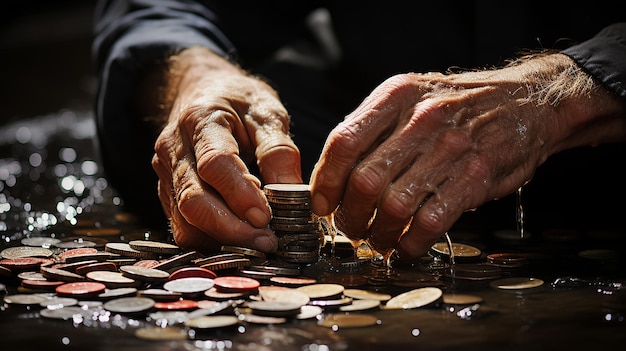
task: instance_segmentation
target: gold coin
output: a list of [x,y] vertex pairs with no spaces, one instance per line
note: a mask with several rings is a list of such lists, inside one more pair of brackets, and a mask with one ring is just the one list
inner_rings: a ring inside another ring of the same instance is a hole
[[344,290],[344,286],[338,284],[326,283],[317,283],[303,286],[296,288],[298,290],[308,295],[310,299],[314,299],[325,298],[336,296],[342,294]]
[[353,300],[351,304],[339,307],[339,311],[348,312],[361,311],[375,309],[379,308],[381,304],[381,300],[371,299],[359,299]]
[[343,293],[345,296],[354,298],[355,299],[368,299],[382,301],[386,301],[391,299],[391,295],[383,293],[374,292],[360,289],[345,289]]
[[191,319],[183,323],[185,326],[196,329],[205,329],[220,328],[234,325],[239,323],[238,317],[234,316],[229,316],[226,315],[222,316],[204,316]]
[[318,325],[331,328],[342,328],[363,327],[375,325],[380,324],[378,318],[372,315],[364,314],[329,314],[323,319],[318,322]]
[[302,291],[292,288],[276,286],[260,286],[259,289],[259,294],[264,301],[281,301],[293,303],[297,304],[301,306],[305,305],[309,303],[310,299],[309,295]]
[[449,293],[447,294],[443,294],[443,301],[445,304],[456,305],[470,305],[479,303],[483,302],[482,297],[476,295],[464,294],[453,294]]
[[[454,257],[477,257],[481,255],[481,250],[473,246],[465,244],[457,243],[452,243],[452,249]],[[431,248],[435,253],[443,255],[450,256],[450,250],[447,242],[439,242],[434,244]]]
[[169,326],[170,327],[146,327],[140,328],[135,331],[135,336],[141,339],[148,340],[183,340],[188,339],[188,335],[186,331],[182,328]]
[[506,290],[521,290],[534,288],[538,288],[544,284],[543,280],[537,278],[527,277],[513,277],[511,278],[505,278],[492,281],[490,284],[491,287]]
[[152,252],[162,254],[177,254],[181,249],[176,245],[171,244],[163,242],[152,241],[148,240],[133,240],[128,243],[130,247],[136,250],[143,251]]
[[442,297],[443,293],[441,289],[434,287],[425,287],[423,288],[414,289],[391,298],[385,305],[385,309],[410,309],[422,307],[430,304],[438,300]]

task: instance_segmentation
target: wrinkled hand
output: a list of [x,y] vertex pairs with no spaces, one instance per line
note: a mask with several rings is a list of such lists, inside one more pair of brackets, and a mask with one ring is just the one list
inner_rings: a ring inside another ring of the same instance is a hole
[[[531,179],[535,170],[549,155],[578,143],[591,142],[591,137],[583,136],[580,126],[594,106],[587,96],[578,104],[566,99],[557,106],[551,103],[541,104],[533,100],[541,83],[532,81],[533,77],[541,76],[544,65],[573,65],[563,54],[550,58],[497,70],[448,75],[438,74],[403,74],[392,77],[377,87],[364,102],[331,132],[312,176],[312,210],[319,215],[333,214],[338,229],[354,240],[367,239],[373,247],[383,252],[395,248],[402,260],[411,261],[425,254],[432,244],[444,234],[464,212],[473,209],[487,201],[508,195]],[[547,67],[545,72],[560,71]],[[574,135],[580,141],[571,141]]]
[[[275,91],[263,81],[250,76],[206,50],[196,50],[180,58],[190,62],[180,63],[183,67],[167,122],[157,139],[152,165],[159,177],[158,194],[170,223],[174,238],[179,246],[204,251],[217,251],[221,245],[237,245],[269,252],[276,250],[277,239],[268,227],[270,219],[270,209],[261,189],[261,183],[302,182],[299,151],[289,136],[289,118]],[[262,180],[250,174],[246,161],[257,162]]]

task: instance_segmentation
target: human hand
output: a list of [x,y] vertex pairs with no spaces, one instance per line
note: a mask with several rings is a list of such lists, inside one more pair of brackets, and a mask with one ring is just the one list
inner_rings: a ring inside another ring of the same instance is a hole
[[[352,240],[366,240],[378,251],[396,249],[401,260],[412,261],[424,255],[435,241],[447,232],[464,211],[472,210],[487,201],[508,195],[530,180],[535,170],[549,155],[568,148],[622,138],[613,129],[624,130],[623,116],[616,112],[619,106],[605,90],[599,88],[564,55],[554,54],[534,58],[517,65],[501,69],[449,75],[437,74],[403,74],[392,77],[376,88],[361,105],[331,132],[312,176],[311,185],[313,211],[321,216],[333,213],[336,227]],[[605,121],[591,126],[590,121],[599,118]]]
[[[268,226],[271,214],[269,206],[261,188],[261,183],[302,183],[299,152],[289,135],[289,118],[275,91],[266,83],[249,75],[206,49],[192,48],[178,56],[168,94],[172,96],[171,108],[165,125],[156,142],[152,165],[158,176],[158,194],[170,223],[172,233],[178,246],[204,251],[216,251],[223,245],[237,245],[268,252],[276,250],[277,239]],[[250,173],[246,162],[256,161],[262,180]]]

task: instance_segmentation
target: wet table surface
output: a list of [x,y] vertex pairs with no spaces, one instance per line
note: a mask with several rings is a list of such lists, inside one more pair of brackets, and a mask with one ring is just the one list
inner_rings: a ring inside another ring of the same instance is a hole
[[[380,350],[434,349],[509,350],[624,348],[626,341],[626,274],[624,270],[624,232],[617,230],[551,231],[522,235],[514,229],[484,234],[461,230],[450,232],[451,242],[470,245],[480,250],[480,256],[470,258],[456,257],[452,268],[446,256],[431,255],[412,267],[393,262],[389,268],[374,261],[346,268],[340,264],[350,255],[324,248],[317,263],[300,265],[302,274],[323,283],[338,283],[348,289],[361,289],[395,296],[424,287],[437,287],[446,296],[462,294],[481,298],[479,303],[459,304],[447,303],[441,298],[422,306],[396,309],[378,307],[362,311],[346,312],[328,308],[314,318],[289,320],[278,324],[241,322],[233,326],[200,330],[178,325],[186,337],[167,340],[148,340],[137,336],[137,330],[149,327],[165,327],[149,315],[155,311],[126,314],[107,311],[100,304],[92,318],[53,319],[41,316],[41,306],[3,303],[0,310],[0,349],[4,351],[23,350]],[[149,239],[167,242],[168,236],[137,225],[130,216],[122,211],[114,190],[108,185],[93,151],[93,125],[88,112],[61,111],[55,114],[15,123],[4,127],[0,139],[0,232],[2,239],[0,250],[22,245],[22,239],[39,237],[91,241],[99,243]],[[463,268],[486,263],[488,254],[514,253],[525,259],[521,267],[495,266],[500,269],[498,277],[462,276]],[[323,325],[324,318],[337,314],[373,316],[375,322],[367,326]],[[16,272],[5,273],[0,276],[2,297],[33,293],[22,288]],[[506,278],[518,278],[543,284],[504,289],[493,283]],[[272,284],[261,280],[263,286]]]

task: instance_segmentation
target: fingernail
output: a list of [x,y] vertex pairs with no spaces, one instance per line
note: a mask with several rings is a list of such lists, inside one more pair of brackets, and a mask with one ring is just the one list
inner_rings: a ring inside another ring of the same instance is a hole
[[261,209],[256,207],[251,207],[246,213],[246,219],[249,223],[258,228],[262,228],[267,226],[270,220],[267,214]]
[[277,244],[271,237],[267,236],[259,236],[254,239],[254,247],[258,250],[264,252],[273,252],[276,250],[276,246]]

